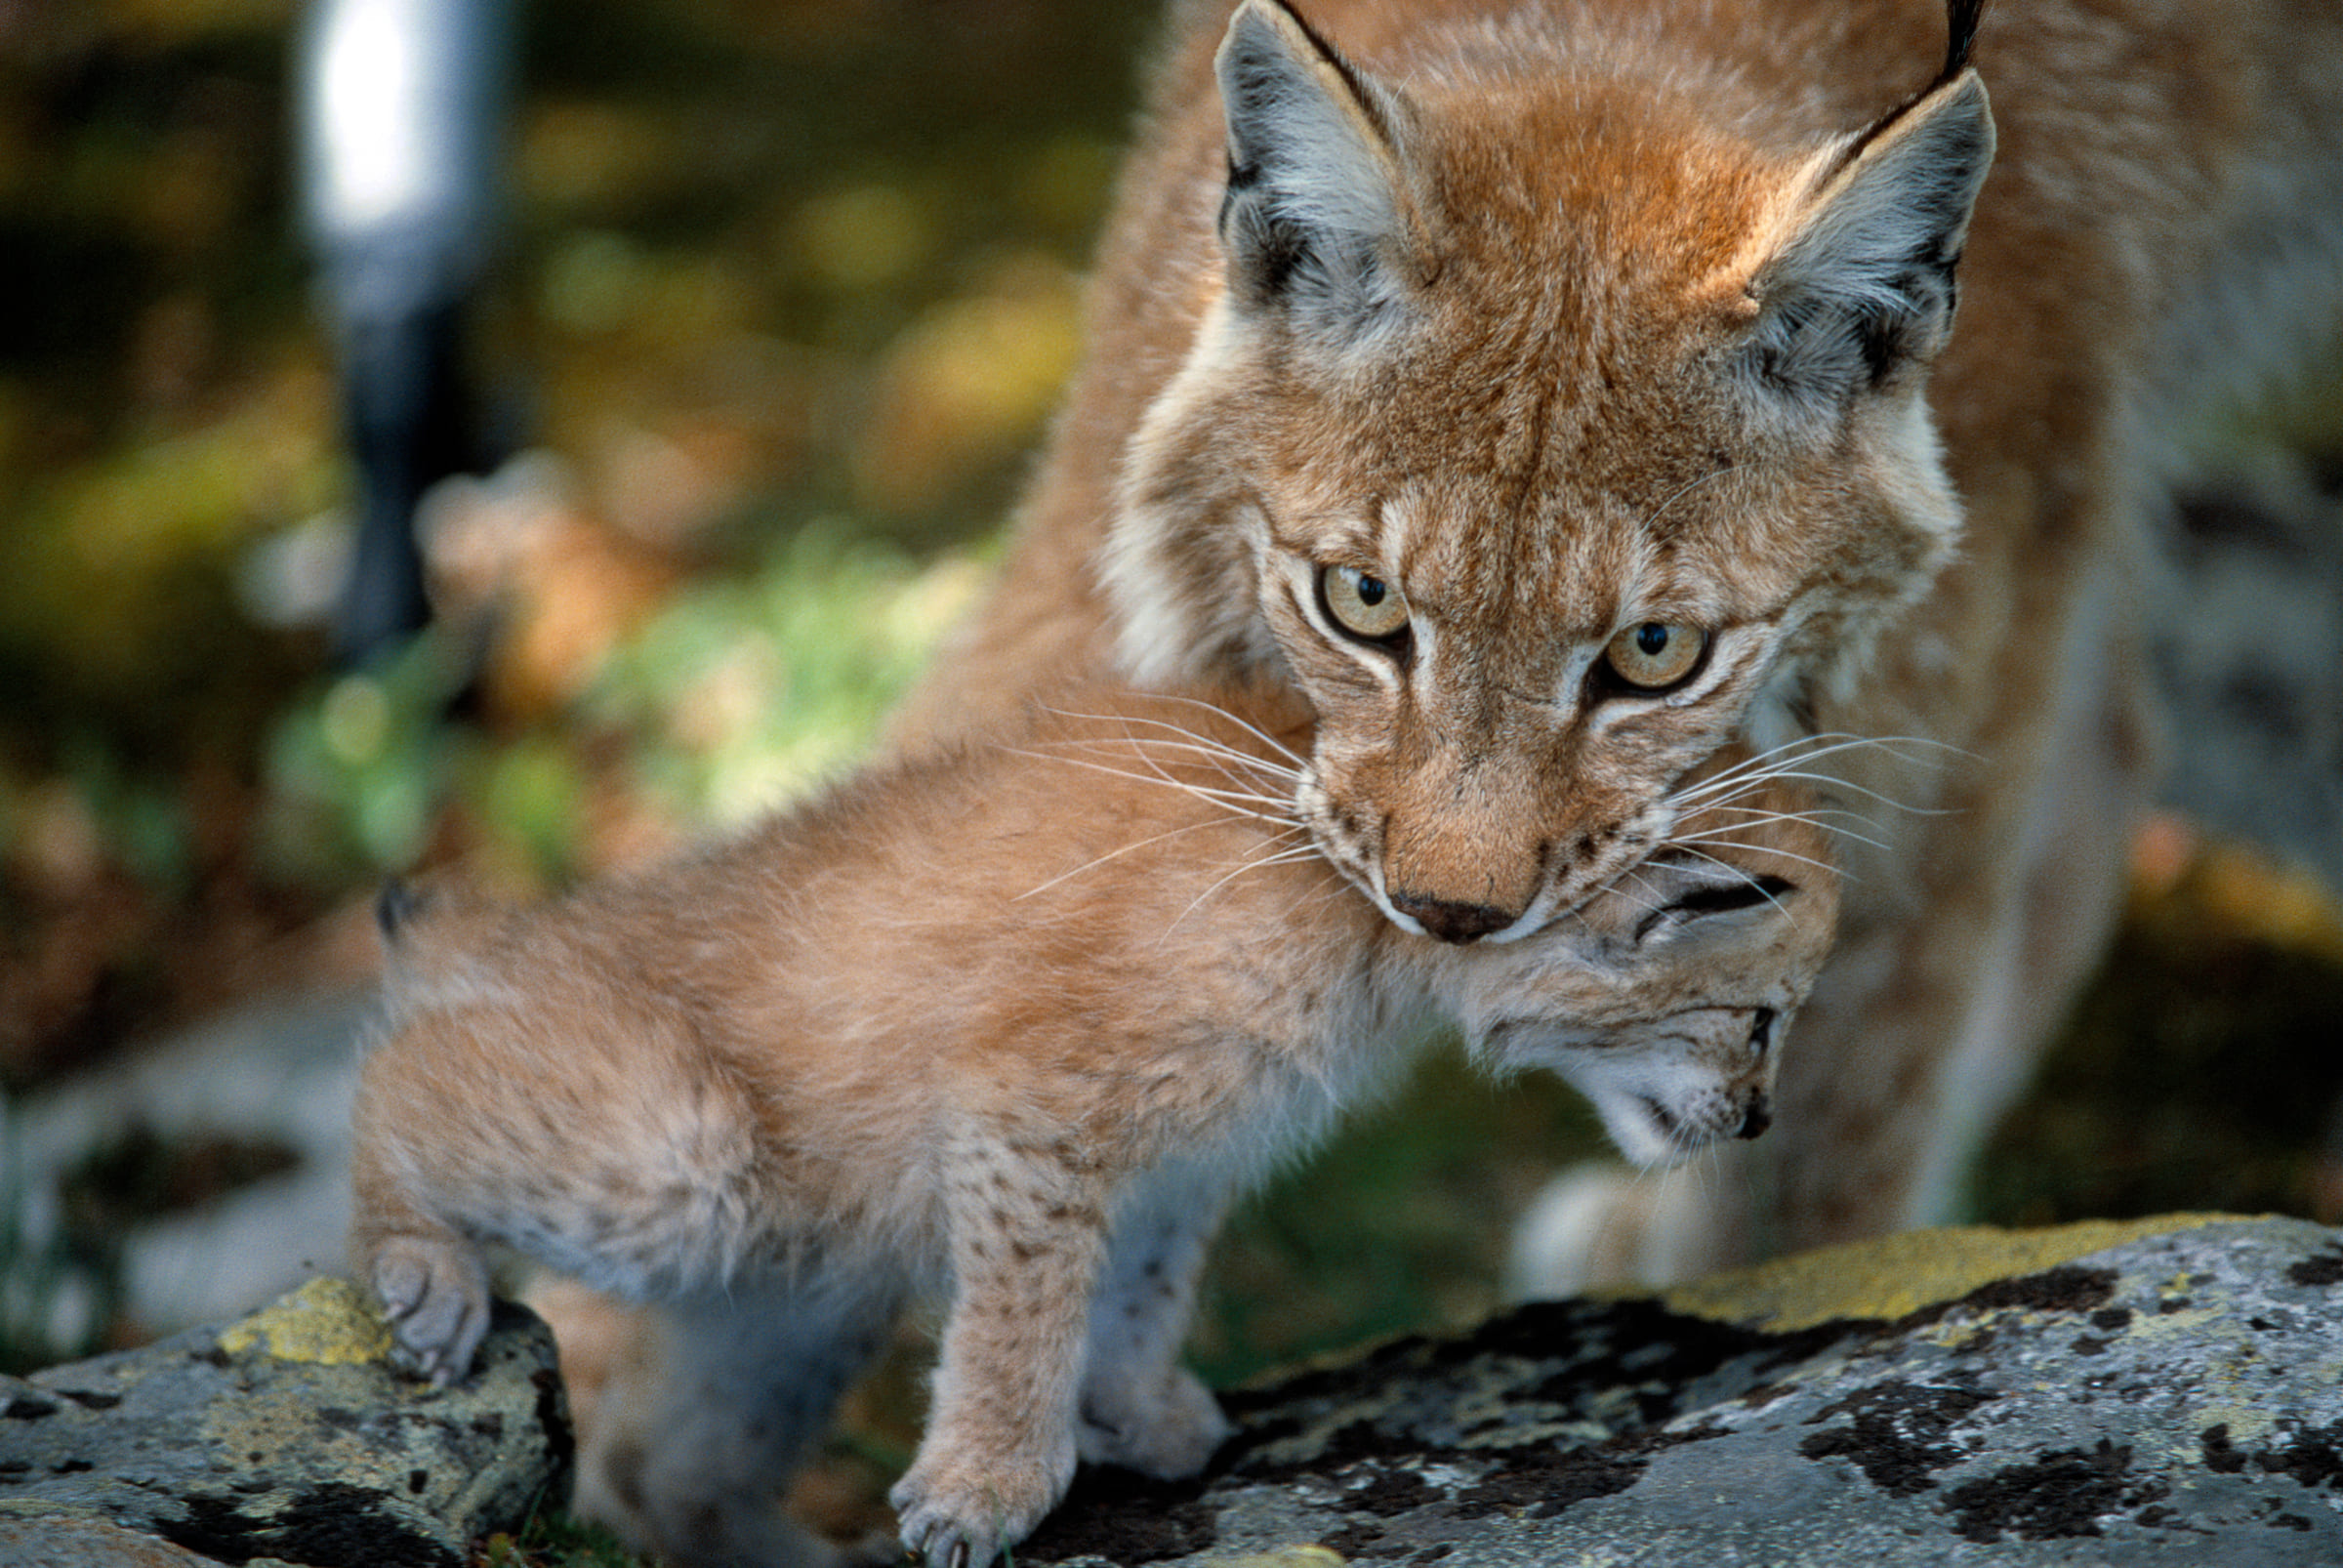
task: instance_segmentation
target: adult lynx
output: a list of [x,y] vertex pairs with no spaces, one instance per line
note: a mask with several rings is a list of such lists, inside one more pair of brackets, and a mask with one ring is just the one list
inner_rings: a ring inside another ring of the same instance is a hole
[[895,1494],[905,1543],[936,1568],[979,1568],[1056,1503],[1080,1455],[1168,1476],[1197,1470],[1226,1429],[1211,1394],[1177,1365],[1202,1253],[1233,1194],[1318,1135],[1443,1014],[1493,1068],[1552,1067],[1585,1090],[1625,1150],[1653,1162],[1764,1131],[1781,1032],[1828,949],[1837,885],[1796,784],[1745,764],[1682,788],[1678,839],[1637,874],[1530,941],[1465,950],[1394,929],[1310,848],[1289,806],[1306,719],[1292,701],[1091,695],[1008,736],[853,781],[833,796],[693,859],[522,911],[439,899],[393,906],[389,1027],[364,1060],[355,1115],[353,1257],[415,1368],[445,1382],[465,1373],[487,1320],[482,1247],[501,1243],[650,1310],[643,1341],[583,1434],[579,1506],[675,1562],[798,1564],[825,1554],[778,1514],[779,1485],[908,1296],[947,1287],[952,1300],[925,1440]]
[[1076,673],[1107,668],[1142,681],[1254,669],[1293,683],[1320,721],[1302,810],[1324,851],[1399,925],[1456,941],[1518,939],[1615,881],[1667,835],[1671,784],[1725,740],[1812,751],[1867,738],[1814,763],[1876,828],[1846,849],[1851,887],[1839,952],[1820,982],[1766,1170],[1710,1190],[1752,1211],[1709,1231],[1736,1252],[1842,1238],[1942,1217],[1963,1166],[2101,944],[2157,744],[2141,694],[2143,496],[2169,402],[2307,336],[2292,304],[2334,309],[2343,178],[2343,13],[2328,0],[2030,0],[1979,20],[1967,1],[1925,0],[1307,0],[1308,22],[1279,0],[1189,0],[1176,13],[1093,287],[1092,351],[1072,391],[997,590],[902,722],[916,740]]

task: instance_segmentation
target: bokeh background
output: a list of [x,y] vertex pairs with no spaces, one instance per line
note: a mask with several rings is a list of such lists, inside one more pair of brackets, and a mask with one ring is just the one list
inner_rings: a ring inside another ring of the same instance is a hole
[[[362,989],[374,962],[365,905],[384,873],[441,864],[519,893],[645,857],[846,767],[981,578],[1020,473],[1078,351],[1080,274],[1108,192],[1153,8],[1118,0],[574,0],[521,8],[503,229],[471,334],[491,473],[440,487],[425,512],[437,623],[405,655],[356,674],[333,668],[324,628],[352,515],[332,356],[296,214],[290,72],[299,9],[283,0],[0,0],[0,1116],[93,1076],[119,1075],[189,1029],[275,999]],[[2199,1206],[2343,1216],[2334,1116],[2343,1078],[2343,927],[2317,882],[2169,816],[2142,836],[2134,902],[2118,951],[2042,1081],[1978,1176],[1977,1216],[2010,1223]],[[1507,1221],[1558,1166],[1591,1149],[1588,1121],[1551,1085],[1483,1086],[1438,1060],[1405,1095],[1251,1209],[1217,1260],[1199,1356],[1222,1380],[1380,1334],[1460,1322],[1493,1306]],[[22,1284],[57,1259],[102,1268],[124,1226],[277,1176],[295,1156],[260,1137],[180,1139],[124,1123],[50,1171],[0,1145],[0,1187],[62,1190],[62,1221],[35,1235],[0,1217],[0,1268]],[[2307,510],[2333,527],[2343,419],[2316,389],[2212,441],[2221,505]],[[0,1312],[0,1371],[138,1340],[157,1327],[117,1309],[57,1320]],[[845,1514],[873,1495],[912,1430],[882,1397],[846,1443]]]

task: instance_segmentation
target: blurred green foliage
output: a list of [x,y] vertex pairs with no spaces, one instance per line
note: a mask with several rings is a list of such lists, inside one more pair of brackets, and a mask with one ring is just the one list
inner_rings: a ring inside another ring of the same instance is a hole
[[[887,0],[786,0],[751,13],[718,0],[588,0],[524,11],[503,259],[478,304],[476,356],[491,392],[492,439],[565,453],[593,525],[665,560],[669,598],[634,643],[635,617],[613,617],[579,658],[612,666],[575,718],[586,736],[626,722],[663,808],[721,810],[839,765],[864,738],[913,647],[898,625],[889,655],[831,635],[898,613],[855,598],[992,526],[1076,347],[1075,274],[1102,205],[1147,10],[1091,0],[954,0],[910,11]],[[329,680],[314,630],[256,601],[256,563],[273,543],[337,519],[347,497],[331,364],[292,204],[288,66],[298,5],[105,1],[12,8],[0,21],[0,287],[28,305],[0,322],[0,870],[25,868],[38,813],[21,804],[58,781],[81,793],[103,855],[144,877],[185,878],[222,833],[196,823],[171,838],[134,802],[171,799],[191,763],[223,767],[261,797],[269,871],[324,890],[422,851],[450,799],[475,813],[514,859],[559,869],[588,786],[564,770],[566,714],[446,715],[481,657],[466,625],[363,679]],[[651,707],[727,679],[766,683],[737,701],[808,704],[660,758]],[[809,526],[832,567],[790,543]],[[854,556],[862,543],[894,544],[901,558]]]
[[680,594],[637,634],[618,646],[582,707],[589,722],[617,726],[633,737],[634,776],[663,810],[679,823],[735,824],[845,768],[866,750],[880,719],[910,684],[947,625],[974,597],[978,573],[966,557],[952,555],[921,568],[899,550],[854,538],[837,521],[821,521],[783,543],[756,572]]

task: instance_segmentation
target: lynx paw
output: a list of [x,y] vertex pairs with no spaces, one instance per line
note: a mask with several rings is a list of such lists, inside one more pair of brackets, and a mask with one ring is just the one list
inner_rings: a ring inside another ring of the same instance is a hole
[[903,1547],[930,1568],[984,1568],[1027,1535],[1064,1495],[1076,1465],[1072,1443],[1067,1443],[1062,1454],[1045,1458],[993,1458],[966,1450],[938,1455],[924,1447],[921,1458],[888,1496],[897,1510]]
[[489,1296],[484,1270],[476,1254],[459,1243],[405,1236],[388,1239],[376,1249],[367,1271],[370,1283],[381,1300],[393,1337],[392,1362],[402,1370],[444,1387],[455,1382],[469,1371],[489,1320]]
[[1092,1463],[1118,1465],[1161,1479],[1181,1479],[1200,1472],[1231,1429],[1212,1392],[1186,1369],[1175,1369],[1141,1394],[1127,1387],[1091,1390],[1084,1400],[1078,1436],[1082,1459]]

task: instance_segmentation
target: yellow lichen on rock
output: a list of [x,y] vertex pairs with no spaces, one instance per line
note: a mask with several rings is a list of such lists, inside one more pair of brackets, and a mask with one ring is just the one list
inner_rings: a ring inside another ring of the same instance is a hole
[[2212,1214],[2182,1214],[2120,1221],[2097,1220],[2026,1231],[1981,1226],[1931,1228],[1821,1250],[1717,1275],[1660,1293],[1662,1303],[1675,1312],[1780,1333],[1793,1332],[1836,1319],[1895,1319],[1957,1299],[1997,1280],[2037,1273],[2134,1240],[2236,1217]]
[[361,1287],[344,1278],[319,1277],[220,1333],[220,1347],[231,1354],[240,1354],[258,1344],[278,1360],[327,1365],[356,1365],[378,1360],[390,1351],[390,1332]]
[[1213,1568],[1344,1568],[1348,1560],[1332,1548],[1321,1545],[1310,1544],[1284,1547],[1263,1552],[1213,1559]]

